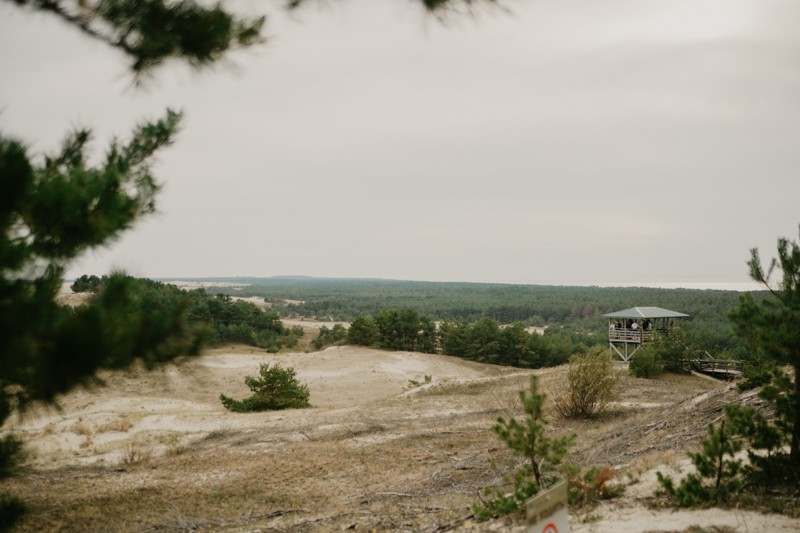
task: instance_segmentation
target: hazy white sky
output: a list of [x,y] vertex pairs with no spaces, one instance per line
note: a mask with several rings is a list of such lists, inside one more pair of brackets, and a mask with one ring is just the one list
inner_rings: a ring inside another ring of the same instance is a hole
[[267,45],[233,54],[225,65],[199,74],[177,64],[160,70],[144,88],[134,87],[122,56],[48,17],[0,3],[0,128],[27,141],[33,154],[54,150],[70,126],[95,127],[98,157],[113,134],[123,137],[140,119],[159,117],[167,106],[184,109],[187,121],[177,143],[160,156],[156,175],[165,183],[157,215],[142,222],[111,247],[89,253],[68,270],[71,276],[123,268],[136,275],[154,277],[298,275],[549,284],[672,282],[672,286],[746,281],[749,248],[760,247],[763,258],[773,257],[778,236],[798,239],[800,173],[800,2],[787,0],[507,0],[512,14],[491,13],[455,19],[443,26],[409,0],[345,0],[313,5],[287,16],[276,2],[255,1],[230,4],[237,12],[267,12]]

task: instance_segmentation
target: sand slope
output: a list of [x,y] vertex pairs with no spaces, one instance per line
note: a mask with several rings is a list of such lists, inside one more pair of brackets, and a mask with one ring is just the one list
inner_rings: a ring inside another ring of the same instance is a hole
[[[30,446],[29,462],[19,477],[2,482],[0,489],[18,493],[32,508],[20,530],[24,531],[339,531],[349,529],[387,531],[524,530],[524,524],[501,520],[480,524],[471,519],[470,506],[483,486],[499,482],[503,472],[492,469],[487,460],[496,456],[501,467],[515,461],[489,429],[498,415],[519,414],[517,390],[526,387],[531,371],[485,365],[445,356],[344,347],[330,348],[319,353],[269,354],[247,347],[233,346],[147,372],[139,369],[102,375],[107,387],[76,391],[61,399],[61,410],[37,410],[3,428],[18,432]],[[646,509],[639,499],[652,493],[655,468],[685,465],[685,449],[697,447],[707,424],[735,391],[723,384],[690,376],[668,376],[657,381],[625,378],[623,398],[611,414],[598,421],[561,421],[552,414],[552,432],[577,432],[574,462],[615,467],[636,479],[623,498],[606,502],[586,515],[572,517],[574,531],[681,531],[691,525],[731,527],[735,531],[799,531],[800,521],[779,516],[715,510],[680,512]],[[293,367],[311,390],[312,409],[252,414],[229,414],[217,400],[220,393],[239,398],[249,394],[242,380],[267,361]],[[564,368],[536,370],[546,390],[558,387]],[[431,382],[415,388],[409,380],[424,382],[431,375]]]

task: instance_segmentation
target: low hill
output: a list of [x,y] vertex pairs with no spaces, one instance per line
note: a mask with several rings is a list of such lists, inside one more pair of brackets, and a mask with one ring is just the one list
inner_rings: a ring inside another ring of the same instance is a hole
[[[374,531],[524,530],[524,524],[501,520],[478,524],[471,518],[470,505],[484,486],[498,482],[503,474],[489,467],[489,458],[496,457],[500,466],[514,460],[490,429],[498,415],[519,414],[517,391],[526,387],[532,371],[540,375],[545,390],[557,388],[565,372],[564,367],[533,371],[479,364],[452,357],[406,352],[386,352],[354,347],[334,347],[320,352],[270,355],[250,347],[230,346],[147,373],[141,369],[103,374],[107,387],[76,391],[63,398],[60,410],[37,410],[13,425],[29,445],[30,455],[20,476],[3,482],[1,489],[18,494],[31,507],[19,531]],[[707,424],[721,415],[721,406],[737,396],[729,385],[694,376],[667,375],[655,381],[624,377],[623,398],[607,416],[595,421],[563,421],[550,412],[552,432],[579,434],[571,460],[577,464],[615,467],[619,481],[630,485],[624,496],[573,518],[573,531],[683,531],[691,525],[729,527],[717,531],[738,531],[745,522],[749,531],[796,531],[800,522],[779,516],[717,510],[681,512],[645,508],[638,498],[652,494],[653,467],[669,470],[685,465],[685,450],[698,448]],[[239,398],[249,394],[243,382],[244,375],[255,375],[262,361],[294,367],[300,380],[310,385],[312,409],[233,415],[220,406],[219,393]]]

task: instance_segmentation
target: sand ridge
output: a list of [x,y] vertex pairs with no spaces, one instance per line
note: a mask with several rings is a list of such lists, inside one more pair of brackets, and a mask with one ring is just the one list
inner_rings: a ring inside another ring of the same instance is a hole
[[[481,364],[446,356],[342,346],[311,353],[269,354],[248,346],[229,346],[169,364],[150,373],[140,368],[102,374],[106,387],[77,390],[61,399],[61,410],[38,409],[2,428],[15,431],[28,443],[29,459],[23,472],[0,486],[18,494],[32,507],[20,531],[340,531],[345,529],[388,531],[524,531],[524,523],[501,520],[479,523],[471,518],[470,505],[484,486],[499,482],[503,473],[490,467],[489,458],[496,457],[500,466],[516,462],[489,428],[499,415],[519,415],[518,391],[526,387],[531,373],[539,374],[544,390],[555,390],[564,377],[564,367],[535,371]],[[553,433],[574,432],[579,436],[572,454],[587,464],[610,465],[636,478],[622,498],[603,503],[586,516],[572,516],[573,531],[680,531],[691,525],[724,525],[736,531],[800,531],[800,521],[776,515],[714,510],[680,511],[648,509],[641,500],[652,493],[655,470],[686,467],[685,450],[698,447],[709,419],[692,419],[690,405],[711,416],[736,393],[729,385],[689,376],[666,376],[656,381],[625,377],[622,397],[610,415],[596,421],[562,421],[548,408]],[[219,393],[238,398],[248,395],[243,376],[256,374],[260,363],[289,365],[310,388],[312,409],[246,414],[227,413],[218,400]]]

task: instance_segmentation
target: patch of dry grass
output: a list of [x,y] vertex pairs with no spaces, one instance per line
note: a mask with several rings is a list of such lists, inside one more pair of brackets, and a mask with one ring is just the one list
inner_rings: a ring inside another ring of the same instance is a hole
[[72,426],[71,431],[77,435],[84,436],[90,436],[94,434],[94,428],[91,424],[81,421],[76,423]]
[[114,432],[127,432],[133,427],[133,423],[128,420],[124,418],[120,418],[105,423],[97,427],[96,430],[97,433]]
[[[381,530],[443,531],[461,527],[471,514],[469,506],[485,486],[500,481],[504,472],[491,469],[488,458],[497,457],[499,466],[518,462],[490,429],[499,414],[522,416],[517,392],[527,387],[531,371],[487,368],[486,377],[431,384],[394,397],[341,408],[312,410],[301,414],[290,411],[268,420],[269,427],[239,426],[231,415],[221,415],[218,431],[188,435],[174,430],[154,442],[166,446],[166,453],[156,456],[149,444],[136,441],[133,434],[118,464],[25,472],[21,477],[4,480],[0,489],[17,494],[32,508],[18,531],[93,531],[199,530],[233,531],[274,530],[299,531]],[[621,394],[628,407],[617,407],[595,420],[562,420],[548,405],[549,431],[579,435],[570,462],[581,465],[614,466],[623,477],[626,468],[638,473],[682,456],[687,448],[697,447],[722,398],[711,395],[687,411],[676,408],[716,385],[687,375],[657,380],[622,379]],[[89,438],[103,432],[129,432],[134,426],[123,417],[93,426],[83,421],[69,430]],[[565,368],[537,371],[544,387],[557,387]],[[647,409],[634,407],[637,402],[666,405]],[[501,528],[509,531],[521,525],[511,520]]]

